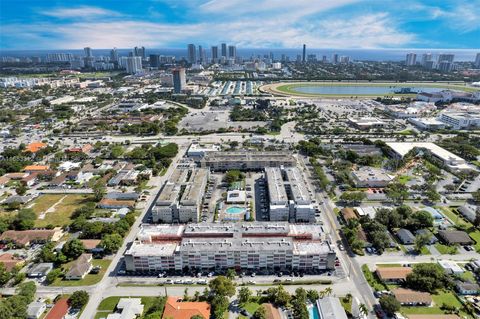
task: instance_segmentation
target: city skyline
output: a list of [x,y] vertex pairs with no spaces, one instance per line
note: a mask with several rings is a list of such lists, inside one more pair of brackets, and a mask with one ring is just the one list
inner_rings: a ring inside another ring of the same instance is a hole
[[266,0],[249,4],[237,1],[224,2],[200,0],[182,2],[166,0],[139,1],[134,3],[124,2],[119,6],[117,1],[102,1],[101,5],[85,0],[71,4],[65,1],[57,1],[55,5],[27,0],[7,6],[3,3],[0,12],[3,30],[0,36],[0,48],[4,50],[11,49],[74,49],[86,46],[99,48],[118,47],[132,47],[139,44],[157,48],[173,48],[184,47],[184,43],[213,44],[227,42],[233,45],[255,48],[288,48],[301,47],[304,42],[311,48],[413,48],[435,48],[442,49],[457,48],[474,49],[480,47],[480,23],[477,18],[480,14],[480,1],[443,1],[439,4],[432,1],[408,1],[397,4],[393,1],[342,0],[333,4],[322,1],[298,1],[294,3]]

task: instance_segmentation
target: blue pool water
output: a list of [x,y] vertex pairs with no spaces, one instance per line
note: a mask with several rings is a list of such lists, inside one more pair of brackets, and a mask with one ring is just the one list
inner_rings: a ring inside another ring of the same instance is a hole
[[319,319],[319,314],[317,309],[316,306],[313,305],[308,308],[309,314],[309,318],[312,319]]
[[233,207],[230,207],[226,209],[226,213],[231,214],[240,214],[245,212],[245,208],[240,207],[236,206],[231,206]]
[[[331,86],[301,86],[292,88],[292,90],[301,93],[313,94],[350,95],[363,95],[386,94],[392,94],[397,91],[402,87],[374,86],[361,86],[333,85]],[[412,91],[419,92],[427,92],[429,93],[438,92],[442,90],[441,88],[427,87],[410,87]]]

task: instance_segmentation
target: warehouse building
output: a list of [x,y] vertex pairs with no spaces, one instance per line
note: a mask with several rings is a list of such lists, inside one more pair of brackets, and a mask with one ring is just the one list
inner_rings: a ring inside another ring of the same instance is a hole
[[167,223],[178,222],[182,223],[187,222],[197,222],[199,218],[202,202],[208,178],[208,170],[204,169],[190,168],[177,168],[170,178],[165,184],[160,193],[155,205],[152,210],[152,218],[154,222],[162,222]]
[[143,226],[139,233],[137,239],[125,253],[126,271],[155,274],[161,271],[180,271],[186,269],[209,270],[233,269],[254,271],[267,270],[271,271],[286,270],[317,271],[334,268],[336,253],[326,240],[321,225],[311,225],[289,224],[285,222],[258,222],[254,224],[233,223],[221,224],[207,223],[169,226],[165,225],[155,225]]
[[313,205],[304,179],[300,170],[291,167],[282,169],[273,167],[269,167],[264,169],[267,182],[269,202],[270,221],[312,222],[315,218],[315,209]]
[[296,162],[295,159],[291,153],[281,151],[271,152],[239,151],[237,152],[207,152],[200,162],[202,168],[209,168],[214,171],[241,170],[247,171],[252,170],[252,171],[261,170],[267,167],[278,167],[283,166],[288,167],[295,166]]

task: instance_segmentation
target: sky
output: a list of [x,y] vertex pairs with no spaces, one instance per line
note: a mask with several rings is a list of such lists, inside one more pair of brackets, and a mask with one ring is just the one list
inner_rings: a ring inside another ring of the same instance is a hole
[[0,0],[0,49],[28,50],[33,49],[78,49],[88,46],[98,49],[116,48],[130,48],[138,45],[153,48],[184,48],[188,42],[207,46],[223,42],[247,48],[296,48],[305,43],[311,48],[364,49],[381,48],[406,48],[473,49],[480,48],[480,0],[267,0],[67,0]]

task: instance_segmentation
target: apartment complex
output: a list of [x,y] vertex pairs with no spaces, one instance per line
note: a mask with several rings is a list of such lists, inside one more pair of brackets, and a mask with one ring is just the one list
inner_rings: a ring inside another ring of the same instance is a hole
[[241,170],[262,170],[268,167],[274,167],[287,166],[285,167],[295,166],[296,161],[295,160],[291,153],[279,151],[275,152],[253,152],[239,151],[237,152],[208,152],[201,161],[201,167],[208,168],[215,171],[224,171],[236,169]]
[[267,181],[269,204],[270,221],[309,222],[315,220],[315,211],[303,177],[301,173],[297,168],[291,167],[286,168],[268,167],[264,169]]
[[198,222],[200,213],[201,205],[205,189],[208,179],[208,169],[188,167],[183,168],[177,167],[168,181],[166,181],[152,210],[152,218],[154,222],[162,222],[167,223],[178,222],[182,223],[189,222]]
[[475,112],[445,112],[440,115],[439,120],[455,130],[464,129],[472,129],[480,127],[480,112]]
[[289,224],[285,222],[258,222],[256,223],[234,223],[218,224],[210,223],[179,225],[144,225],[138,235],[137,239],[125,253],[126,270],[135,272],[152,273],[163,271],[180,271],[186,269],[209,270],[231,269],[256,271],[263,270],[292,270],[313,271],[334,268],[336,253],[326,240],[321,225],[311,225]]

